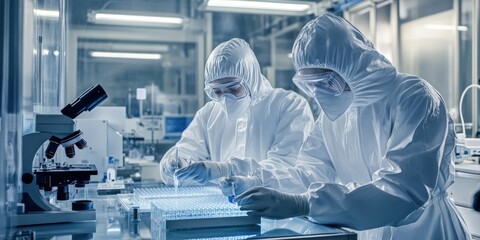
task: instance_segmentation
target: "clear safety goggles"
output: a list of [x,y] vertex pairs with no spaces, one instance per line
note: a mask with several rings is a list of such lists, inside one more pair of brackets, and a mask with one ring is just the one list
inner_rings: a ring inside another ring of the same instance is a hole
[[315,92],[320,92],[331,95],[337,96],[343,93],[347,84],[345,81],[340,75],[333,71],[311,74],[303,75],[298,73],[294,75],[293,80],[294,84],[302,91],[310,97],[315,97]]
[[241,81],[234,81],[223,83],[210,83],[205,86],[204,90],[208,97],[213,100],[216,101],[220,101],[220,100],[224,95],[228,94],[234,98],[236,99],[240,99],[245,97],[249,95],[249,91],[247,86],[246,85],[244,80],[239,80]]

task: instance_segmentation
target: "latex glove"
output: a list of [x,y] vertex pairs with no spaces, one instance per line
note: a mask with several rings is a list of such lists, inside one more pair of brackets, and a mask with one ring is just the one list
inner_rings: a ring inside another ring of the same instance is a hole
[[234,201],[240,205],[240,210],[246,210],[248,215],[264,217],[274,219],[280,219],[308,215],[309,211],[308,197],[304,194],[288,194],[270,188],[262,187],[256,187],[246,191],[240,195],[237,196]]
[[[222,191],[222,192],[225,196],[238,195],[253,187],[259,186],[263,185],[261,181],[258,177],[252,176],[247,177],[243,176],[234,176],[230,178],[221,178],[219,182],[219,187]],[[232,193],[232,184],[234,184],[235,188],[235,193]]]
[[179,180],[184,181],[193,181],[201,184],[205,184],[211,180],[216,179],[223,177],[229,176],[231,172],[231,167],[229,163],[223,162],[200,161],[200,162],[193,163],[177,171],[176,175]]
[[160,173],[169,178],[173,178],[174,173],[178,170],[187,166],[190,164],[190,160],[184,157],[178,157],[178,166],[177,163],[175,151],[171,154],[160,162]]

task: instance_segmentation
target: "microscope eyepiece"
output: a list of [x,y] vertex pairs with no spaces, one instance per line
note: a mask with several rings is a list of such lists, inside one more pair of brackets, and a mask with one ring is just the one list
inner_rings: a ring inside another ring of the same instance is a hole
[[76,118],[80,114],[85,111],[90,111],[102,102],[108,97],[104,89],[98,84],[91,87],[84,92],[74,101],[66,106],[61,110],[62,114],[71,118],[72,119]]

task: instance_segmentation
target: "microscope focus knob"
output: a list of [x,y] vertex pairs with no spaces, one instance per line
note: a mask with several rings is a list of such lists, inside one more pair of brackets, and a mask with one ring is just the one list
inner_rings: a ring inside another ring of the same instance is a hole
[[34,178],[34,176],[30,173],[24,173],[22,176],[22,182],[26,184],[29,184],[33,182]]

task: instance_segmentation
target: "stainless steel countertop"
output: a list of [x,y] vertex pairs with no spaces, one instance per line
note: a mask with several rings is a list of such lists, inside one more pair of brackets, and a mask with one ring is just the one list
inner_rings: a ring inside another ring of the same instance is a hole
[[459,164],[456,164],[455,166],[455,170],[458,172],[460,172],[474,174],[480,175],[480,164],[470,160],[466,160]]

